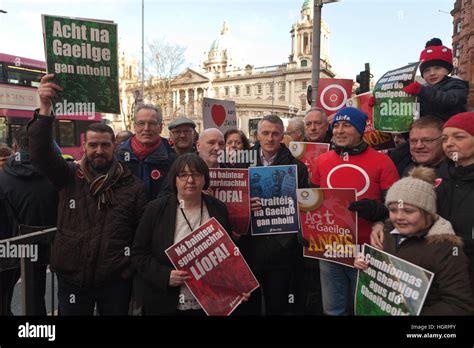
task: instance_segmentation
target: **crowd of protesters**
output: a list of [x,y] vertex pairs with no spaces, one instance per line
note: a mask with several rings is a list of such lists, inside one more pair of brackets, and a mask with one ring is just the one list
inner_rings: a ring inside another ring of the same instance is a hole
[[[418,96],[422,105],[421,116],[388,155],[375,150],[363,140],[368,116],[354,107],[344,107],[329,118],[321,108],[311,108],[304,118],[292,118],[286,130],[279,116],[267,115],[258,124],[257,141],[251,146],[245,134],[237,129],[223,133],[216,128],[206,129],[197,134],[195,122],[186,117],[175,118],[168,126],[170,139],[162,138],[163,116],[159,106],[143,104],[136,109],[133,132],[124,131],[116,135],[110,127],[99,123],[90,125],[85,132],[84,155],[78,162],[65,161],[54,148],[52,101],[63,88],[52,82],[53,75],[44,76],[39,87],[40,105],[26,128],[17,133],[12,151],[5,146],[0,146],[0,240],[13,237],[18,226],[58,226],[51,249],[36,270],[35,308],[38,315],[46,314],[44,302],[46,264],[57,274],[60,315],[92,315],[96,309],[100,315],[129,315],[131,301],[139,307],[143,315],[206,315],[185,284],[191,275],[174,269],[164,251],[186,236],[211,217],[215,217],[234,240],[261,286],[255,292],[242,294],[243,302],[232,315],[353,315],[357,270],[368,267],[363,259],[357,259],[354,268],[331,262],[303,258],[302,249],[307,243],[300,233],[259,236],[234,234],[231,229],[227,210],[223,203],[208,194],[210,168],[243,168],[253,165],[260,166],[297,165],[298,188],[354,188],[357,199],[346,208],[358,213],[358,244],[368,243],[435,273],[422,315],[474,315],[474,213],[474,112],[466,111],[467,89],[464,81],[448,76],[452,69],[452,53],[438,40],[430,40],[420,56],[420,71],[427,85],[416,82],[404,88],[407,93]],[[285,141],[300,141],[332,144],[330,151],[319,156],[315,170],[310,179],[306,166],[292,155],[285,143]],[[0,269],[1,315],[11,315],[10,305],[14,288],[19,276],[18,268]],[[222,152],[234,153],[240,151],[255,151],[256,164],[219,161]],[[260,198],[252,198],[250,205],[252,212],[262,209]],[[394,203],[404,201],[403,207]]]

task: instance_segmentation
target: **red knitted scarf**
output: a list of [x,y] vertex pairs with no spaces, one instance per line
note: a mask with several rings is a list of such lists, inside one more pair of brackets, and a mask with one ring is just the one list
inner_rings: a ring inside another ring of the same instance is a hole
[[140,143],[137,139],[135,135],[131,138],[131,145],[133,153],[135,154],[140,161],[152,153],[161,145],[162,139],[160,136],[157,142],[158,143],[153,144],[150,146]]

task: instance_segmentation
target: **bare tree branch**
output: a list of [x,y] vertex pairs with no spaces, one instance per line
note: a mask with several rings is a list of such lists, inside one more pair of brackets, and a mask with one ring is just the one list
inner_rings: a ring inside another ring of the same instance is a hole
[[185,58],[184,54],[186,49],[185,47],[169,43],[164,40],[154,40],[148,44],[147,51],[145,55],[145,76],[147,80],[147,85],[145,89],[145,98],[153,103],[158,104],[164,111],[168,107],[171,101],[171,82],[180,72],[185,62]]
[[146,65],[146,71],[149,76],[162,79],[170,79],[176,77],[185,61],[184,55],[186,48],[182,46],[171,44],[165,41],[154,40],[148,44],[145,61]]

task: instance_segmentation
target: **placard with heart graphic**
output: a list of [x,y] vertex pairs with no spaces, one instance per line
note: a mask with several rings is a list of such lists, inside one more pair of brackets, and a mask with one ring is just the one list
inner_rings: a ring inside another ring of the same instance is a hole
[[222,125],[224,122],[226,117],[226,113],[225,109],[222,105],[218,104],[216,104],[212,106],[211,111],[211,115],[213,120],[218,127],[222,126]]
[[208,98],[203,98],[203,119],[204,129],[211,128],[216,128],[223,132],[223,133],[230,129],[234,129],[237,128],[237,123],[235,109],[235,102]]

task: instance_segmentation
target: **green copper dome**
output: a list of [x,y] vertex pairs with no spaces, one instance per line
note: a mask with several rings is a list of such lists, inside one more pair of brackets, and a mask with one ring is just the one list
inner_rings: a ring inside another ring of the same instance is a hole
[[302,10],[309,8],[312,8],[313,4],[313,0],[304,0],[304,2],[302,6]]
[[231,46],[229,34],[229,29],[226,19],[223,24],[223,27],[219,36],[219,37],[214,40],[211,45],[210,50],[210,51],[225,50],[231,48]]

